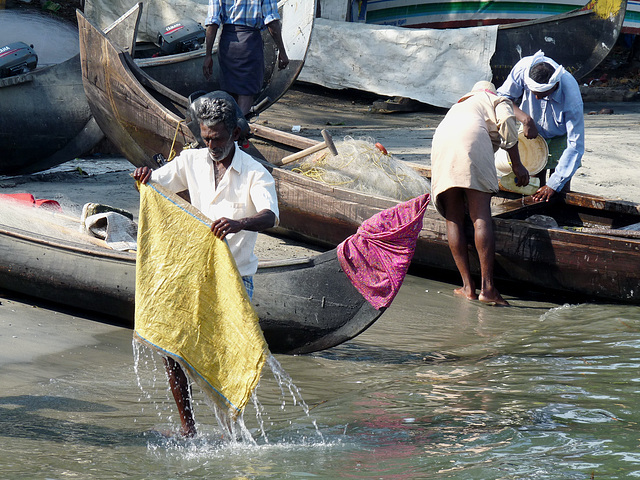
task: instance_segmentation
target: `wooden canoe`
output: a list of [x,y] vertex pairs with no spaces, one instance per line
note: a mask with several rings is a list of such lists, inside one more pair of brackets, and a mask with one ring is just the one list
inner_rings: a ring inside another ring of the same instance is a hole
[[[0,175],[14,175],[38,172],[73,159],[86,153],[104,138],[104,134],[94,119],[84,93],[79,54],[62,63],[43,67],[28,73],[0,79]],[[270,35],[264,34],[265,79],[262,91],[256,101],[256,114],[266,109],[286,92],[301,71],[309,41],[315,13],[315,0],[298,5],[292,0],[288,0],[279,5],[283,23],[283,38],[290,56],[290,64],[285,70],[278,70],[275,44]],[[136,59],[140,67],[155,79],[186,96],[199,90],[214,91],[219,83],[218,62],[214,60],[214,73],[210,81],[205,81],[202,71],[204,48],[191,52],[165,56]],[[136,45],[136,33],[142,11],[142,3],[137,3],[108,28],[105,34],[133,56],[140,47]],[[146,47],[145,55],[150,56],[153,51]]]
[[[51,214],[52,231],[65,231],[63,237],[37,233],[0,223],[0,288],[56,303],[111,316],[129,326],[133,326],[136,266],[136,252],[120,252],[89,242],[78,233],[59,227],[56,218]],[[347,341],[362,332],[379,318],[385,308],[377,310],[364,299],[341,270],[335,249],[316,256],[284,260],[262,261],[254,278],[255,292],[253,302],[270,349],[274,353],[299,354],[326,349]]]
[[600,64],[613,48],[621,32],[628,0],[592,0],[581,8],[564,13],[527,21],[500,25],[498,29],[495,53],[490,62],[493,74],[493,83],[498,86],[504,82],[514,64],[525,56],[532,55],[542,49],[546,55],[564,66],[578,80],[584,77]]
[[80,55],[76,55],[61,63],[39,67],[32,71],[0,79],[0,174],[9,175],[34,172],[46,169],[76,157],[86,152],[96,145],[104,136],[102,132],[92,117],[90,108],[85,98],[80,71]]
[[[286,69],[281,70],[277,69],[277,48],[273,39],[267,30],[263,31],[265,66],[265,73],[262,91],[256,96],[254,113],[259,114],[278,100],[290,87],[297,78],[303,66],[310,40],[316,12],[316,0],[306,0],[302,2],[294,0],[285,0],[277,3],[282,23],[282,36],[290,62]],[[212,91],[218,89],[220,82],[218,61],[213,61],[213,72],[210,80],[205,80],[202,74],[202,66],[204,58],[204,48],[191,52],[163,57],[141,58],[134,54],[135,63],[140,67],[152,78],[161,84],[168,86],[175,92],[186,97],[197,91]],[[214,46],[214,55],[217,55],[217,46]],[[108,35],[117,44],[119,43],[112,36]]]
[[[533,286],[581,295],[585,298],[640,303],[638,273],[640,269],[640,239],[615,236],[620,227],[640,222],[640,205],[571,192],[565,196],[557,195],[553,204],[531,202],[529,198],[496,198],[494,221],[496,240],[496,277],[523,286]],[[172,144],[177,151],[195,139],[184,123],[186,99],[149,79],[126,54],[83,18],[79,18],[81,29],[80,41],[85,90],[96,119],[109,138],[120,147],[125,157],[134,165],[158,168],[151,156],[159,152],[167,156]],[[361,222],[378,212],[397,204],[397,200],[326,185],[283,168],[272,168],[278,191],[280,211],[280,226],[288,232],[329,245],[335,245],[353,233]],[[414,264],[456,272],[456,268],[447,244],[445,221],[434,209],[427,209],[414,260]],[[253,124],[252,154],[270,163],[276,162],[286,155],[313,145],[315,141]],[[562,228],[548,228],[525,220],[532,214],[552,216]],[[608,229],[599,234],[576,231],[582,227]],[[474,272],[480,271],[476,256],[472,261]]]
[[[408,0],[400,4],[393,0],[381,0],[367,4],[360,9],[360,21],[373,24],[390,25],[411,28],[428,28],[445,29],[474,27],[481,25],[501,25],[532,20],[565,13],[584,7],[583,0],[565,0],[561,3],[548,0],[538,2],[528,1],[514,2],[510,0],[494,0],[489,3],[478,0],[466,2],[445,2],[441,0]],[[628,2],[627,11],[622,28],[622,33],[633,34],[640,34],[640,6],[637,1]]]
[[[0,175],[27,174],[47,169],[77,157],[87,152],[103,139],[104,135],[93,118],[83,90],[79,53],[61,63],[40,67],[30,72],[0,79]],[[139,20],[139,11],[133,8],[106,29],[106,35],[121,44],[134,44],[136,26]],[[57,35],[54,27],[52,38]],[[25,29],[31,24],[25,23]]]

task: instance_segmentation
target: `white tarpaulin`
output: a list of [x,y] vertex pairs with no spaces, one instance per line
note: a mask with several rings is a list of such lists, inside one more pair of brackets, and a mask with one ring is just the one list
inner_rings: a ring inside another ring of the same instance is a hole
[[351,88],[388,96],[406,97],[439,107],[450,107],[479,80],[491,80],[492,74],[489,62],[495,50],[497,26],[441,30],[431,29],[416,29],[334,21],[316,17],[306,61],[299,80],[335,89]]

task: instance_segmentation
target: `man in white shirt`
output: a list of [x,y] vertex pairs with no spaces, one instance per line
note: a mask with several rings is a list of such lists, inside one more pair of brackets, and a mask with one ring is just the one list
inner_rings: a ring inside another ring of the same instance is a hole
[[[277,225],[279,213],[274,178],[260,163],[239,148],[236,142],[240,134],[235,103],[227,98],[201,98],[197,110],[197,115],[200,126],[200,134],[207,148],[185,150],[172,161],[155,171],[145,167],[136,168],[133,177],[145,184],[151,180],[174,192],[188,191],[193,205],[213,220],[211,227],[212,233],[221,239],[226,239],[250,297],[254,294],[252,277],[257,270],[258,260],[253,251],[259,232]],[[182,424],[181,435],[194,437],[196,430],[191,408],[188,382],[182,367],[171,359],[165,358],[165,364],[170,380],[170,385],[179,411]]]

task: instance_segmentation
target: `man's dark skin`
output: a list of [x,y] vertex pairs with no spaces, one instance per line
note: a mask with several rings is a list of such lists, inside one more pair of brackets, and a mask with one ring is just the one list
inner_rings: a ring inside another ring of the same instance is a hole
[[[535,122],[532,117],[523,111],[514,103],[513,107],[516,118],[523,126],[523,133],[526,138],[531,139],[538,137],[538,130]],[[546,180],[546,170],[544,170],[537,175],[541,183],[541,187],[532,196],[533,200],[539,202],[543,201],[548,202],[549,200],[556,192],[545,184]],[[559,88],[559,84],[557,84],[547,92],[532,92],[536,99],[540,100],[550,95]],[[569,181],[564,189],[569,189]]]
[[[201,124],[200,129],[202,138],[209,150],[210,154],[214,159],[218,159],[230,148],[230,152],[218,161],[214,161],[216,187],[231,164],[235,151],[235,141],[240,137],[240,128],[236,127],[230,134],[222,122],[211,127]],[[251,217],[235,220],[224,217],[215,220],[211,225],[211,231],[219,238],[223,240],[229,233],[236,233],[242,230],[257,231],[262,231],[273,226],[276,219],[275,215],[271,210],[265,209]],[[145,185],[151,177],[152,170],[147,166],[137,168],[134,172],[134,178]]]
[[[241,129],[237,127],[230,133],[224,123],[220,122],[212,127],[201,124],[200,129],[202,138],[206,145],[214,165],[216,188],[231,164],[235,153],[235,142],[239,137]],[[189,381],[181,366],[173,359],[165,357],[164,362],[171,390],[177,405],[181,422],[180,435],[191,438],[197,434],[191,406]],[[222,240],[230,233],[236,233],[242,230],[261,231],[271,227],[275,224],[276,216],[271,210],[265,209],[253,216],[235,220],[223,217],[212,222],[211,231]],[[152,170],[147,166],[136,168],[133,175],[134,179],[146,184],[150,180]]]

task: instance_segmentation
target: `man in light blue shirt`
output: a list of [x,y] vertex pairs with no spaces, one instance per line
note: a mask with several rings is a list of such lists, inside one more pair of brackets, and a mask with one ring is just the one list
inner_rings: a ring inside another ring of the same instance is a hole
[[[505,82],[498,90],[498,94],[510,98],[514,103],[521,99],[519,108],[514,104],[516,119],[522,124],[525,137],[534,139],[539,133],[549,144],[549,161],[546,167],[539,175],[541,187],[532,197],[537,201],[547,201],[558,191],[569,191],[571,178],[581,165],[581,160],[584,153],[584,121],[583,104],[578,84],[572,75],[550,58],[544,56],[543,51],[538,51],[535,55],[523,58],[514,66]],[[546,182],[547,168],[552,173]]]
[[220,66],[220,88],[233,96],[245,116],[250,111],[255,97],[262,88],[264,73],[263,45],[261,31],[266,26],[274,40],[278,49],[278,68],[283,69],[289,64],[281,33],[281,24],[277,6],[277,0],[209,0],[208,14],[205,21],[206,29],[206,43],[203,73],[207,79],[211,77],[213,70],[212,50],[218,30],[221,26],[222,32],[218,47],[218,58]]

